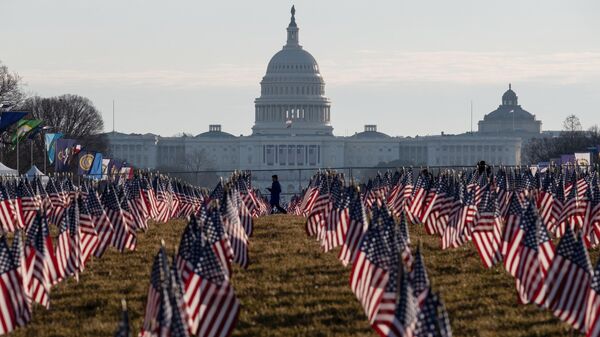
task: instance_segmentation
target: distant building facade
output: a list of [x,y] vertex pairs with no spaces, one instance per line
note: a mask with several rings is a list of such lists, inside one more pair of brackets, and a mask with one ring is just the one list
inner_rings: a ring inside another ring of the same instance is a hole
[[[299,189],[298,182],[309,178],[316,168],[370,167],[391,162],[409,165],[450,166],[473,165],[481,159],[493,164],[520,165],[522,134],[539,134],[541,123],[530,118],[530,114],[517,105],[517,97],[511,89],[504,94],[502,105],[479,122],[479,132],[470,134],[415,137],[393,137],[377,131],[377,125],[365,125],[365,130],[348,137],[334,136],[331,121],[331,102],[325,95],[325,83],[315,58],[299,44],[299,29],[292,9],[292,17],[287,29],[287,40],[282,49],[274,55],[268,64],[266,73],[261,82],[260,97],[255,99],[255,121],[251,135],[238,137],[223,131],[220,125],[210,125],[208,131],[195,136],[185,135],[174,137],[164,137],[152,134],[126,134],[115,132],[107,133],[110,156],[123,159],[140,168],[190,172],[208,170],[218,170],[224,174],[237,169],[253,170],[254,183],[262,187],[269,185],[271,173],[279,174],[284,192],[295,192]],[[514,116],[519,127],[512,127],[511,121]]]

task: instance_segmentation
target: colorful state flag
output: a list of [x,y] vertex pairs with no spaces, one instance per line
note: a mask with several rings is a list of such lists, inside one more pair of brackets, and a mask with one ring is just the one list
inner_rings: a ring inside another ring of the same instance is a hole
[[4,112],[0,117],[0,132],[6,131],[11,125],[17,122],[27,115],[29,113],[27,112],[8,111],[10,112]]
[[40,126],[43,120],[31,119],[33,120],[24,120],[22,119],[17,122],[17,128],[12,138],[12,143],[15,144],[22,140],[31,132]]
[[102,179],[106,179],[109,172],[109,167],[112,160],[113,159],[107,158],[103,158],[102,161]]
[[56,142],[56,151],[55,172],[61,172],[68,171],[73,157],[74,152],[74,147],[76,143],[76,140],[70,139],[58,139]]
[[102,177],[103,161],[103,157],[101,153],[97,152],[94,157],[91,167],[88,173],[90,175],[95,179],[101,179]]
[[63,137],[63,133],[47,133],[45,136],[45,144],[49,162],[51,165],[54,163],[56,150],[56,144],[57,140]]
[[84,151],[80,151],[79,153],[78,160],[78,174],[81,175],[85,175],[89,174],[95,157],[93,152]]

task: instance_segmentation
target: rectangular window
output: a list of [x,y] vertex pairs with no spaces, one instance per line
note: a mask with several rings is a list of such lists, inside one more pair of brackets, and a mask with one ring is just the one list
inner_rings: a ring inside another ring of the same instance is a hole
[[296,155],[297,153],[296,159],[297,165],[301,166],[304,165],[305,161],[305,146],[303,145],[298,145],[296,151]]
[[308,150],[308,164],[312,166],[315,166],[317,163],[318,158],[317,153],[317,146],[315,145],[309,145]]
[[282,166],[286,165],[287,161],[287,146],[285,145],[279,145],[278,148],[278,153],[279,151],[278,158],[279,165]]
[[296,155],[296,146],[294,145],[288,145],[288,152],[287,157],[288,161],[288,165],[295,165]]
[[274,165],[275,161],[275,147],[272,145],[266,145],[266,164],[270,166]]
[[317,163],[320,163],[321,162],[320,153],[320,145],[317,145]]

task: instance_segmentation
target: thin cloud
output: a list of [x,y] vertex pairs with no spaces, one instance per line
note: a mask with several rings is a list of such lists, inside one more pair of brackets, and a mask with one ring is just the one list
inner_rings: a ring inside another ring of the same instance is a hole
[[[374,50],[357,50],[352,57],[342,60],[324,59],[319,62],[327,83],[337,85],[431,82],[471,84],[486,84],[511,81],[567,84],[600,81],[600,52],[528,53],[442,51],[438,52],[386,52]],[[83,69],[79,70],[54,70],[24,69],[19,72],[31,86],[42,85],[88,84],[102,86],[145,86],[174,88],[229,87],[257,86],[266,69],[266,64],[216,64],[209,67],[186,71],[178,69],[150,69],[142,71],[120,72],[106,72]]]

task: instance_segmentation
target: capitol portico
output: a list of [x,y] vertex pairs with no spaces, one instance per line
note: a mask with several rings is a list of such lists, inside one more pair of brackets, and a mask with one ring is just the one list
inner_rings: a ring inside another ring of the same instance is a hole
[[533,126],[527,130],[527,139],[539,135],[541,123],[517,105],[516,94],[513,103],[512,95],[499,107],[500,113],[489,113],[479,125],[479,132],[459,135],[442,135],[419,137],[408,137],[390,136],[378,131],[376,124],[366,125],[363,131],[348,137],[334,136],[332,122],[332,102],[325,96],[325,83],[316,60],[300,43],[294,7],[287,29],[286,44],[271,58],[260,84],[260,96],[254,100],[255,121],[251,135],[238,137],[223,131],[222,125],[210,125],[208,131],[194,136],[163,137],[151,134],[127,134],[115,132],[106,134],[109,141],[109,152],[112,157],[126,160],[135,167],[174,171],[193,171],[216,170],[223,172],[242,169],[255,170],[253,184],[263,187],[270,183],[270,175],[274,170],[295,169],[295,171],[276,171],[281,177],[284,192],[296,192],[298,187],[298,179],[306,179],[312,174],[311,169],[301,173],[296,169],[309,168],[371,167],[391,162],[395,165],[427,165],[431,166],[472,165],[477,161],[483,159],[493,164],[520,165],[522,134],[518,132],[506,132],[507,118],[523,117]]

